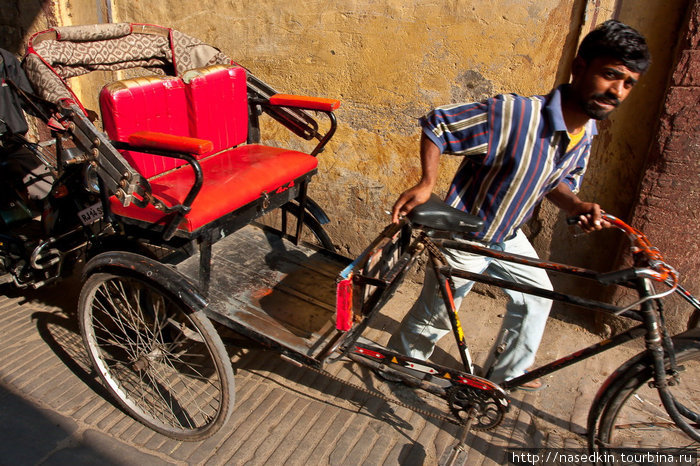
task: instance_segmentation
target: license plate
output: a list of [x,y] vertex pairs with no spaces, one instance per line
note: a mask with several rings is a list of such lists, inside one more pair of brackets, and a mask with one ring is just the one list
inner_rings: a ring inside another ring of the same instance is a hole
[[83,225],[89,225],[102,218],[103,214],[102,203],[97,203],[77,213]]

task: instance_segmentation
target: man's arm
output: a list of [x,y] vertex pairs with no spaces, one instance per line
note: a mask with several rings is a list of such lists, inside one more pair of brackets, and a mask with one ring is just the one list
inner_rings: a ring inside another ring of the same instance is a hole
[[427,202],[436,184],[439,166],[439,161],[441,153],[438,147],[422,132],[420,147],[420,153],[422,173],[420,181],[413,187],[402,193],[392,208],[392,222],[397,223],[400,216],[407,214],[416,206]]
[[554,190],[547,194],[547,198],[557,206],[571,216],[578,216],[579,220],[578,224],[584,231],[589,232],[600,229],[610,227],[609,223],[601,219],[601,209],[599,205],[595,203],[581,201],[576,194],[573,193],[567,184],[562,182]]

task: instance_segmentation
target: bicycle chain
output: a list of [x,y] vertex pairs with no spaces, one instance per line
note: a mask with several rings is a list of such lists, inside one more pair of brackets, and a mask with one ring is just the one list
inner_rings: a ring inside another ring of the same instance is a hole
[[455,425],[462,426],[465,424],[451,416],[438,414],[400,401],[393,397],[388,396],[360,385],[350,382],[321,369],[309,366],[303,366],[315,372],[347,386],[391,404],[411,410],[422,415],[434,418],[441,421],[446,421]]

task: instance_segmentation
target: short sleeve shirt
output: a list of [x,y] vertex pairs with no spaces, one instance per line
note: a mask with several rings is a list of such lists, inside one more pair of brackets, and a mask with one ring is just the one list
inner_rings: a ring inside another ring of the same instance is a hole
[[482,102],[453,105],[437,108],[421,119],[422,131],[435,143],[442,153],[460,156],[464,159],[456,172],[445,201],[454,207],[478,216],[486,221],[484,228],[474,239],[489,243],[496,243],[512,238],[519,227],[531,217],[534,209],[543,197],[563,182],[574,192],[578,192],[588,161],[592,139],[597,133],[595,122],[589,119],[585,127],[585,134],[580,141],[567,150],[569,139],[561,108],[562,85],[545,96],[524,97],[512,94],[500,95]]

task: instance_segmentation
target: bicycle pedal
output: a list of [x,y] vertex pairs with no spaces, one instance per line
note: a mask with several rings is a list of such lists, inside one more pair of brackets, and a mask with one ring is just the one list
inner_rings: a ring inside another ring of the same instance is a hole
[[438,465],[443,466],[459,466],[467,464],[468,456],[468,452],[464,445],[460,444],[446,449],[441,457],[438,462]]

